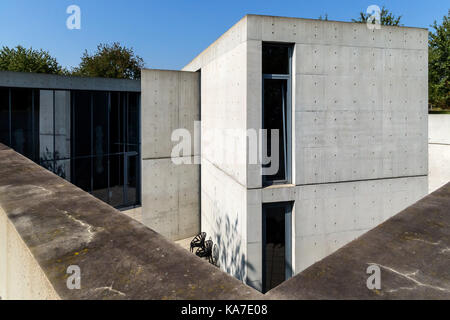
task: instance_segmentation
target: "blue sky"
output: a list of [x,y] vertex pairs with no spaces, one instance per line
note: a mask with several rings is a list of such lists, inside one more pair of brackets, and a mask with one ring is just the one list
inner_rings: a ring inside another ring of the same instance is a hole
[[[411,26],[428,28],[435,20],[441,21],[450,6],[447,0],[410,1],[404,0],[367,1],[359,0],[270,0],[230,0],[224,1],[208,0],[84,0],[0,0],[0,46],[15,46],[20,44],[26,47],[41,48],[49,51],[63,66],[70,67],[77,65],[84,50],[93,51],[99,42],[106,43],[118,41],[127,46],[131,46],[146,61],[146,67],[164,69],[180,69],[205,48],[247,13],[308,18],[315,18],[327,14],[330,20],[349,21],[370,5],[374,4],[387,7],[397,15],[403,15],[402,23],[407,26]],[[66,25],[67,16],[66,8],[73,3],[81,8],[82,18],[81,30],[67,30]]]

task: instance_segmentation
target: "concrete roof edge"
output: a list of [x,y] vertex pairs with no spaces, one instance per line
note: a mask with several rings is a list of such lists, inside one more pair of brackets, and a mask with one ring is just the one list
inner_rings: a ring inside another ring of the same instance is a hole
[[175,70],[177,69],[166,69],[150,68],[143,68],[140,70],[145,71],[149,71],[166,72],[181,72],[192,73],[196,73],[195,71]]
[[32,88],[41,89],[67,90],[71,90],[116,91],[127,91],[140,92],[140,79],[134,80],[126,79],[91,77],[70,76],[50,74],[26,72],[4,71],[0,71],[0,86],[7,87]]
[[182,70],[191,64],[198,58],[212,47],[217,43],[227,34],[238,25],[247,19],[248,15],[249,14],[246,15],[240,19],[229,28],[222,34],[213,42],[207,47],[198,54],[185,65],[182,69]]
[[[293,19],[297,20],[314,21],[318,21],[326,23],[336,23],[355,24],[361,24],[358,22],[347,21],[337,20],[325,20],[306,18],[297,17],[279,16],[270,15],[252,14],[246,14],[245,18],[246,17],[250,16],[257,17],[274,18],[279,19]],[[428,32],[428,28],[417,27],[407,26],[393,26],[383,25],[383,27],[394,28],[410,28],[414,29],[427,30]]]

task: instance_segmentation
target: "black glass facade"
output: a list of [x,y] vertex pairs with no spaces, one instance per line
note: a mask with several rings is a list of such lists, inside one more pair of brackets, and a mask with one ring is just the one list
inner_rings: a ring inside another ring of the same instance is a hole
[[140,94],[135,92],[86,91],[68,90],[56,90],[0,88],[0,142],[8,146],[103,201],[117,208],[140,206]]

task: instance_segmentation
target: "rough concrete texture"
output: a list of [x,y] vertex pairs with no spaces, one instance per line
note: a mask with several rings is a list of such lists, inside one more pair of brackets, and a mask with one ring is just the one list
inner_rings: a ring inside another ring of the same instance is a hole
[[[268,293],[266,297],[270,299],[450,299],[450,183],[426,197],[344,247]],[[374,264],[379,265],[381,272],[381,290],[369,290],[365,284],[370,274],[366,273],[368,266]]]
[[432,192],[439,188],[450,181],[450,115],[446,114],[430,114],[429,117],[429,192]]
[[[296,201],[293,216],[293,245],[294,273],[299,272],[418,200],[427,194],[428,155],[427,140],[427,57],[427,29],[383,26],[381,30],[369,30],[365,24],[253,15],[247,15],[186,66],[183,70],[190,71],[201,70],[202,168],[202,230],[211,232],[225,244],[232,243],[231,247],[219,248],[220,254],[233,256],[233,247],[239,247],[247,258],[244,273],[246,282],[256,288],[260,288],[262,275],[262,258],[261,207],[263,202]],[[293,44],[292,133],[292,168],[293,178],[290,184],[277,189],[262,189],[261,169],[258,165],[247,163],[249,152],[248,142],[242,135],[228,139],[227,129],[260,129],[262,116],[262,42],[281,42]],[[238,236],[214,231],[214,225],[219,218],[223,221],[238,219]],[[223,270],[238,270],[241,266],[241,259],[233,259],[234,266],[223,266]],[[236,155],[233,162],[220,162],[224,153]],[[212,130],[215,143],[208,144],[207,132]],[[234,196],[235,201],[228,203],[229,195],[245,194]],[[247,207],[242,209],[241,201],[246,201]],[[227,192],[222,192],[221,186],[227,186]],[[236,244],[236,238],[247,243]],[[310,195],[313,189],[319,196]]]
[[[62,299],[261,299],[262,295],[163,237],[155,232],[67,182],[10,149],[0,145],[0,206],[5,213],[7,218],[2,220],[1,231],[4,227],[6,219],[13,226],[51,284],[57,295]],[[81,269],[81,290],[69,290],[66,285],[66,270],[71,265],[78,265]],[[0,261],[14,262],[13,268],[20,268],[18,256],[24,255],[24,249],[17,244],[12,250],[5,251],[2,247]],[[5,294],[11,299],[24,297],[20,292]],[[0,277],[0,288],[5,288],[3,273]],[[37,284],[33,289],[38,290],[43,289]],[[24,284],[10,284],[17,287]],[[19,278],[18,283],[27,279]]]
[[[200,229],[200,207],[199,183],[200,167],[195,160],[199,153],[195,146],[195,140],[199,149],[199,142],[194,129],[194,122],[199,120],[200,106],[199,96],[200,84],[199,73],[161,70],[144,70],[142,72],[142,113],[141,125],[142,130],[142,220],[144,224],[172,240],[180,240],[197,234]],[[175,164],[172,158],[172,151],[177,144],[185,140],[172,141],[172,135],[176,129],[185,129],[190,135],[189,147],[181,154],[177,153],[173,155],[175,161],[180,160],[187,162],[181,165]]]
[[43,271],[22,239],[13,225],[9,220],[2,208],[0,206],[0,299],[5,300],[59,300],[60,298],[54,289]]
[[135,208],[123,211],[121,212],[128,216],[141,223],[143,223],[142,214],[142,207],[139,207]]

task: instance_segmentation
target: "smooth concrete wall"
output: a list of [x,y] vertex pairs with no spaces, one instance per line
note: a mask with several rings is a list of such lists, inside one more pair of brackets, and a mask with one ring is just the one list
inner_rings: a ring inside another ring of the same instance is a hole
[[[199,120],[199,74],[194,72],[169,71],[161,70],[143,70],[142,71],[142,168],[142,223],[172,240],[178,240],[194,236],[200,231],[200,211],[199,180],[200,170],[196,160],[198,153],[195,148],[195,141],[194,122]],[[172,150],[179,142],[172,142],[172,133],[178,129],[187,129],[192,137],[191,147],[182,154],[175,154],[175,160],[182,160],[184,164],[174,164],[172,157]]]
[[246,22],[244,18],[222,36],[182,70],[196,71],[201,70],[201,195],[201,230],[207,233],[207,238],[212,239],[215,245],[215,252],[221,269],[242,280],[246,280],[247,228],[246,212],[247,202],[247,135],[247,63]]
[[33,256],[26,244],[25,244],[12,223],[10,222],[3,209],[0,206],[0,300],[58,300],[60,299],[53,287],[38,263]]
[[[257,16],[248,16],[248,40],[260,42],[254,44],[255,50],[249,51],[249,61],[259,61],[248,72],[248,76],[258,80],[261,76],[260,41],[275,41],[295,44],[293,62],[293,141],[293,157],[294,185],[427,175],[427,103],[428,99],[427,72],[427,29],[389,27],[383,26],[381,30],[369,30],[365,24]],[[256,114],[262,104],[261,83],[252,90],[248,90],[248,100],[253,99],[248,105],[248,113]],[[249,186],[261,186],[259,181],[249,182]],[[254,122],[255,129],[260,128],[260,122]]]
[[[261,256],[262,247],[261,240],[261,225],[261,203],[295,201],[293,216],[293,271],[298,273],[426,195],[428,166],[427,129],[427,31],[421,29],[384,27],[380,30],[370,31],[365,24],[359,24],[274,17],[247,16],[248,55],[248,79],[252,79],[252,88],[249,84],[247,112],[249,128],[259,129],[261,125],[262,88],[260,79],[262,75],[261,49],[263,41],[292,43],[294,47],[293,61],[292,116],[293,137],[292,150],[293,176],[291,185],[249,190],[247,220],[248,264],[256,267],[249,274],[249,281],[258,289],[262,277]],[[261,188],[261,179],[253,165],[248,165],[249,173],[248,188]]]
[[246,263],[247,259],[247,231],[246,209],[247,201],[246,188],[239,184],[222,170],[218,169],[206,159],[202,158],[202,185],[201,194],[202,204],[201,226],[202,232],[207,232],[207,239],[213,240],[214,246],[214,257],[218,258],[218,266],[223,270],[232,275],[240,280],[246,280],[247,267]]
[[429,191],[430,193],[436,190],[450,181],[450,114],[430,114],[429,117]]

